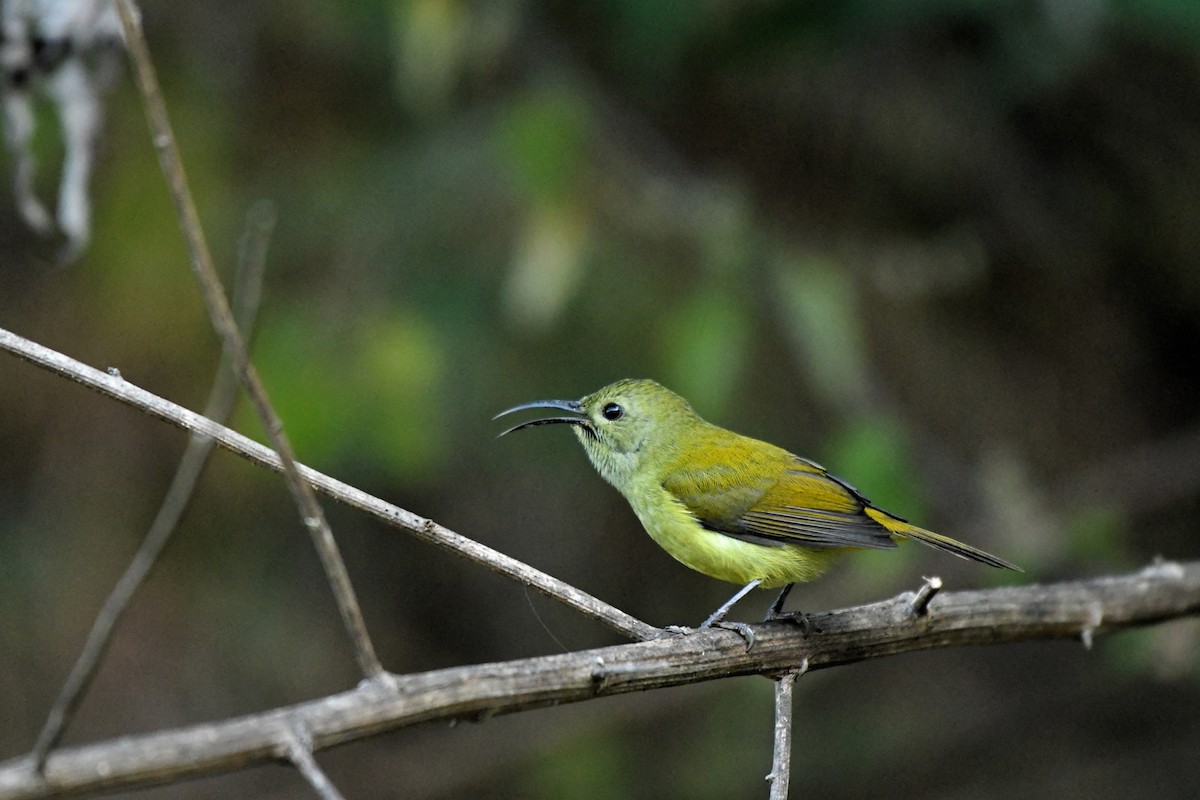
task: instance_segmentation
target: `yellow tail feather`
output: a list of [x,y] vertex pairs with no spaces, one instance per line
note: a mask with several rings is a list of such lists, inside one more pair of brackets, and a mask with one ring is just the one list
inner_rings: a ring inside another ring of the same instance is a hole
[[864,512],[890,532],[898,536],[913,539],[927,545],[944,551],[965,559],[973,560],[990,566],[1024,572],[1021,568],[1003,559],[949,537],[915,526],[893,517],[878,509],[867,507]]

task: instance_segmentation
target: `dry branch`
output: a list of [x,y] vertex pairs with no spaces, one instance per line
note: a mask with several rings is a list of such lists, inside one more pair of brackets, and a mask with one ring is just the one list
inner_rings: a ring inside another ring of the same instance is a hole
[[789,794],[792,741],[792,702],[793,690],[796,679],[807,671],[808,666],[805,660],[799,668],[780,677],[777,681],[775,691],[775,719],[772,769],[767,778],[770,784],[769,800],[786,800]]
[[761,674],[775,676],[794,670],[806,661],[809,670],[924,649],[1042,639],[1074,639],[1200,613],[1200,562],[1183,563],[1160,563],[1131,574],[1072,582],[988,590],[939,593],[922,616],[911,613],[912,592],[870,605],[810,615],[812,632],[805,637],[792,625],[778,622],[753,626],[757,643],[750,653],[736,632],[708,629],[649,641],[559,655],[397,676],[391,689],[378,682],[365,683],[356,690],[260,714],[56,751],[49,759],[44,777],[37,774],[29,757],[0,763],[0,800],[11,800],[148,785],[232,770],[257,763],[289,758],[291,730],[304,729],[316,750],[405,726],[444,718],[483,720],[497,714],[739,675]]
[[[658,629],[564,582],[497,551],[406,510],[381,500],[356,488],[302,465],[297,466],[305,482],[338,501],[366,512],[391,526],[407,530],[422,540],[440,547],[532,588],[588,617],[604,623],[630,638],[649,639],[660,634]],[[260,466],[277,471],[281,469],[279,459],[272,450],[228,428],[132,384],[120,376],[92,368],[65,355],[0,328],[0,348],[36,365],[68,378],[152,416],[212,439],[220,446]]]
[[338,547],[324,514],[310,486],[301,478],[290,442],[249,357],[248,351],[217,273],[205,238],[146,42],[141,29],[140,14],[132,0],[117,0],[117,8],[154,145],[176,209],[194,273],[213,327],[221,338],[223,346],[280,459],[281,471],[320,559],[360,667],[366,678],[379,678],[385,674],[368,634],[363,616]]
[[343,800],[343,796],[316,762],[313,756],[311,743],[306,733],[302,734],[292,730],[288,730],[286,735],[287,753],[288,758],[298,770],[318,795],[324,800]]
[[[108,648],[113,633],[133,597],[153,568],[187,506],[214,445],[211,439],[193,433],[162,503],[142,543],[100,610],[78,658],[48,715],[33,751],[40,770],[48,754],[59,742],[84,696]],[[258,206],[249,216],[235,286],[236,319],[240,330],[250,331],[259,308],[267,243],[274,225],[273,211],[266,206]],[[226,354],[221,360],[203,414],[209,418],[223,423],[232,411],[237,394],[237,378],[230,368],[229,358]]]

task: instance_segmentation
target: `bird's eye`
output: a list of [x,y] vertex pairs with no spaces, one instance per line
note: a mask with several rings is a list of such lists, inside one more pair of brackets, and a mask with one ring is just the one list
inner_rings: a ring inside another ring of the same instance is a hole
[[613,403],[608,403],[602,408],[601,413],[606,420],[615,421],[621,418],[624,414],[624,410],[619,404]]

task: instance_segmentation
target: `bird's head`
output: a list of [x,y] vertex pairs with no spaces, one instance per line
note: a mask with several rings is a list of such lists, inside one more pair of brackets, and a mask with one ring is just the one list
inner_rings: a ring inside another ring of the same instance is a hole
[[570,424],[593,464],[603,477],[623,492],[641,475],[667,460],[680,447],[688,433],[698,424],[703,424],[686,400],[657,383],[646,379],[625,379],[611,384],[579,400],[544,400],[525,403],[505,410],[495,417],[527,409],[548,408],[572,412],[573,416],[553,416],[534,419],[505,430],[500,435],[535,426],[549,424]]

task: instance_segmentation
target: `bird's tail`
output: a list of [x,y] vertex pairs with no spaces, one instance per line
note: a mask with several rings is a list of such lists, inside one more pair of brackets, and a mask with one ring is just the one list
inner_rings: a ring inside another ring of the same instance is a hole
[[922,543],[965,559],[974,560],[993,567],[1002,568],[1023,572],[1021,568],[1003,559],[949,537],[915,526],[894,517],[878,509],[867,507],[864,512],[894,535],[916,540]]

